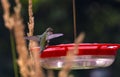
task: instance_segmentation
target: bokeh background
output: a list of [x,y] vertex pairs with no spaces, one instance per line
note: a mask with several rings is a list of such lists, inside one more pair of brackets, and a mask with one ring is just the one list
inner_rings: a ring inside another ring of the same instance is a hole
[[[81,32],[85,32],[86,34],[84,41],[84,43],[120,43],[120,0],[75,0],[76,5],[77,29],[77,35]],[[72,0],[33,0],[33,10],[35,19],[35,30],[34,35],[36,35],[40,34],[45,31],[45,30],[47,27],[51,27],[53,28],[55,33],[64,33],[64,36],[57,39],[53,39],[50,44],[70,43],[72,43],[74,39],[73,30],[73,17]],[[0,77],[14,77],[13,66],[11,49],[10,40],[10,35],[9,30],[5,28],[4,23],[2,16],[3,14],[3,10],[0,2]],[[117,56],[116,54],[116,59],[114,63],[109,67],[103,68],[94,69],[84,70],[77,70],[71,71],[71,75],[72,74],[76,77],[120,77],[120,72],[119,74],[120,68],[120,53],[119,50]],[[20,0],[22,4],[22,11],[21,13],[24,20],[25,28],[25,33],[29,32],[28,31],[27,25],[28,19],[28,0]],[[16,6],[15,5],[14,0],[9,0],[10,4],[11,2],[11,7]],[[57,76],[57,73],[60,71],[55,71],[55,75]],[[13,13],[13,9],[11,8],[11,13]]]

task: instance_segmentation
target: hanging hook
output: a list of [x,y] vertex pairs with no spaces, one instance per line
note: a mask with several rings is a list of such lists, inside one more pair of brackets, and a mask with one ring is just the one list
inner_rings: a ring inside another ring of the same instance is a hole
[[75,4],[75,0],[73,0],[73,17],[74,29],[74,42],[75,40],[77,35],[76,24],[76,11],[75,7],[76,9]]

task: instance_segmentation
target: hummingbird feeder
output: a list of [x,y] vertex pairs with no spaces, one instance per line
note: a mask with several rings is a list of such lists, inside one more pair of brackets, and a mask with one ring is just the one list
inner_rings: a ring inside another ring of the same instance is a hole
[[[114,61],[117,53],[117,49],[118,50],[120,45],[118,44],[107,44],[91,43],[82,43],[78,45],[78,53],[79,54],[75,55],[75,59],[72,62],[72,69],[88,69],[101,67],[105,67],[110,66]],[[75,44],[71,44],[73,43],[69,44],[64,44],[49,46],[42,52],[40,56],[41,60],[41,62],[43,66],[44,67],[48,69],[58,69],[62,68],[65,62],[65,58],[67,54],[68,50],[73,49],[73,48]]]

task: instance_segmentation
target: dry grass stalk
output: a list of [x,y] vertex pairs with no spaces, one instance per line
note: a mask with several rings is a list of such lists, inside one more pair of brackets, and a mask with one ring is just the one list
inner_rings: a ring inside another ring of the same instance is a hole
[[3,16],[6,28],[9,28],[7,29],[12,30],[14,23],[14,19],[11,15],[10,17],[10,12],[9,7],[10,9],[10,5],[8,1],[9,0],[1,0],[2,6],[4,11],[4,15]]
[[11,16],[10,15],[10,10],[9,12],[10,5],[8,1],[9,0],[1,0],[4,12],[3,18],[4,18],[5,23],[6,27],[10,30],[14,29],[15,36],[18,54],[19,54],[18,63],[18,64],[20,68],[20,72],[22,76],[23,77],[28,77],[29,69],[28,71],[27,64],[28,55],[27,51],[28,53],[26,46],[26,44],[24,38],[24,26],[22,22],[22,20],[20,14],[21,9],[21,5],[19,1],[20,0],[15,0],[16,5],[14,9],[15,12],[16,13]]
[[[31,61],[30,66],[31,77],[39,77],[39,76],[43,77],[43,74],[40,62],[39,53],[39,51],[34,49],[32,50],[30,50],[34,47],[37,47],[38,46],[37,42],[30,40],[29,43],[30,56],[30,60],[28,61]],[[26,35],[30,36],[33,36],[34,28],[34,19],[32,9],[32,0],[29,0],[29,6],[28,10],[29,16],[29,21],[28,25],[29,33]]]
[[28,27],[29,31],[28,36],[33,36],[34,30],[34,19],[32,9],[32,0],[29,0],[29,9],[28,7],[29,20]]
[[85,35],[85,33],[81,33],[75,41],[75,45],[73,50],[69,50],[68,52],[65,60],[65,64],[62,69],[59,73],[59,77],[68,77],[68,75],[70,71],[72,66],[72,62],[75,58],[75,56],[78,52],[78,44],[82,42],[83,42]]
[[26,45],[26,43],[24,37],[24,27],[20,13],[21,11],[21,5],[19,1],[20,0],[15,0],[16,5],[14,9],[15,14],[14,15],[14,22],[15,20],[14,27],[14,32],[16,41],[16,45],[17,51],[19,55],[18,60],[18,64],[20,68],[20,73],[22,76],[23,77],[29,77],[29,73],[28,64],[27,65],[28,61],[28,51]]
[[78,52],[78,44],[83,42],[83,41],[85,37],[85,33],[83,32],[81,32],[75,41],[74,52],[76,55]]
[[[33,36],[34,28],[34,19],[32,11],[32,1],[30,0],[28,0],[29,2],[28,12],[29,16],[29,20],[28,25],[29,33],[27,33],[27,36]],[[33,46],[34,41],[30,40],[29,43],[29,54],[30,52],[29,61],[29,66],[28,64],[30,71],[30,77],[34,77],[35,76],[34,65],[34,60],[33,62],[34,59],[33,58],[32,51],[30,51]]]
[[34,53],[32,53],[33,55],[34,65],[34,69],[35,73],[33,77],[44,77],[44,76],[41,66],[40,61],[39,54],[38,50],[33,49],[35,50],[31,51]]

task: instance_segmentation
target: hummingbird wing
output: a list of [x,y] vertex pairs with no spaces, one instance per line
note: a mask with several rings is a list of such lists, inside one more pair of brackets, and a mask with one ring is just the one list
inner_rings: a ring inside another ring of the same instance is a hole
[[46,40],[49,40],[55,38],[56,38],[64,35],[62,33],[58,33],[56,34],[52,34],[47,36]]
[[26,36],[25,39],[30,40],[36,41],[39,42],[41,37],[39,36],[41,35],[36,35],[38,36]]

